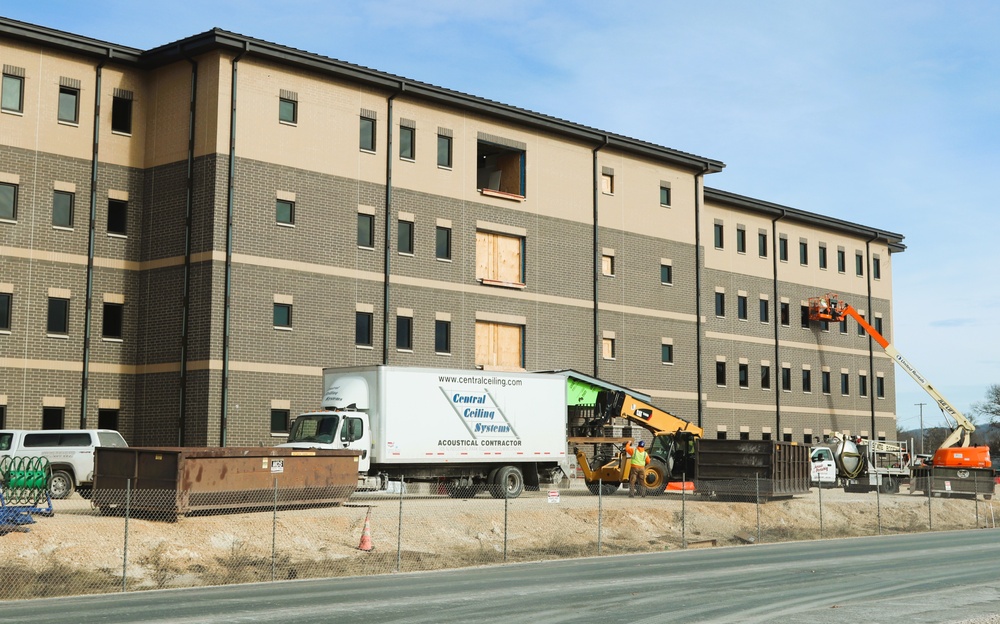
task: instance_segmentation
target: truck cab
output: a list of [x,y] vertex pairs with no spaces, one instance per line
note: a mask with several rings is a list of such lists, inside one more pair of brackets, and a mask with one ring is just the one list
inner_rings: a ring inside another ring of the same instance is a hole
[[287,442],[278,446],[303,449],[310,448],[357,450],[361,453],[359,460],[359,472],[368,472],[370,465],[371,433],[367,414],[360,412],[344,412],[329,410],[299,415],[292,424]]
[[810,482],[823,487],[836,486],[838,479],[838,471],[832,448],[825,446],[816,446],[811,450],[810,457]]

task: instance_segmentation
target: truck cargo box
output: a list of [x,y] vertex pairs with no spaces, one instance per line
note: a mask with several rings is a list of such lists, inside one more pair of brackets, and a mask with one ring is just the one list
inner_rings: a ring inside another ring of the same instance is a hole
[[762,440],[723,440],[702,438],[696,441],[695,462],[696,492],[732,498],[750,498],[758,496],[763,499],[809,493],[810,475],[809,448],[792,442],[782,442]]
[[359,455],[357,451],[252,447],[248,448],[120,448],[98,447],[96,451],[93,504],[104,512],[124,506],[128,491],[130,509],[175,517],[197,511],[256,508],[275,504],[275,492],[278,504],[283,506],[342,503],[353,493],[357,485],[357,465]]

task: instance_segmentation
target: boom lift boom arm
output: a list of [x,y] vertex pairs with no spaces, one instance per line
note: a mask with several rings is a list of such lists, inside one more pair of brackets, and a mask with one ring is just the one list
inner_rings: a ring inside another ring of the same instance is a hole
[[642,401],[622,391],[609,391],[600,392],[598,398],[598,406],[599,416],[594,424],[604,424],[618,417],[641,426],[655,435],[685,431],[699,437],[703,434],[702,428]]
[[935,401],[944,414],[956,423],[956,427],[940,446],[941,449],[955,446],[961,438],[961,447],[970,446],[970,436],[976,426],[961,413],[912,365],[852,306],[840,300],[836,294],[829,293],[824,296],[809,298],[809,320],[841,322],[848,316],[854,318],[858,323],[884,350],[887,354],[909,374]]

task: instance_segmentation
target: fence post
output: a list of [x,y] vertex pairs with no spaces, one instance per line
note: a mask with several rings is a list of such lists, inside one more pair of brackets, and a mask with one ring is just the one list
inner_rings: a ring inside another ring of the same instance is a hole
[[819,507],[819,519],[820,539],[823,539],[824,535],[823,512],[822,496],[823,486],[822,481],[818,479],[817,484]]
[[761,543],[761,524],[760,501],[759,474],[755,474],[755,489],[756,493],[755,500],[756,511],[757,527],[757,544]]
[[508,553],[508,525],[509,503],[509,491],[505,484],[503,487],[504,495],[504,556],[504,562],[507,563]]
[[[882,478],[876,474],[878,483],[875,488],[876,494],[877,520],[877,525],[878,535],[882,535],[882,521],[881,514],[880,495],[882,487]],[[870,477],[869,482],[870,484]]]
[[400,478],[400,487],[398,520],[397,535],[397,573],[401,572],[401,555],[403,508],[403,502],[404,498],[403,494],[405,487],[405,476],[401,475]]
[[933,530],[932,523],[932,512],[931,507],[932,491],[932,480],[928,476],[926,490],[927,494],[928,506],[928,530],[929,532]]
[[276,581],[276,528],[277,518],[278,480],[275,476],[273,483],[273,505],[272,528],[272,551],[271,562],[272,582]]
[[602,549],[602,524],[603,516],[602,518],[603,500],[603,480],[599,478],[598,485],[598,501],[599,505],[598,512],[598,530],[597,551],[598,555],[601,555]]
[[973,474],[974,478],[974,495],[975,507],[976,527],[978,530],[979,526],[979,516],[978,493],[978,472]]
[[682,549],[687,549],[686,532],[686,486],[685,488],[686,480],[686,473],[682,473],[682,483],[681,487],[682,497],[682,514],[681,518],[682,526]]
[[123,559],[122,592],[127,592],[127,571],[128,549],[129,526],[131,487],[131,478],[126,480],[127,487],[126,491],[125,512],[124,534]]

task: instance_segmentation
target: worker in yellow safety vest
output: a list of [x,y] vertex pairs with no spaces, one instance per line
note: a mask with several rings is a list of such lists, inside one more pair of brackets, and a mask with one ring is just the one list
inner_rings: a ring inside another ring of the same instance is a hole
[[634,498],[636,482],[638,479],[640,496],[645,497],[646,493],[645,480],[646,467],[650,462],[650,458],[645,449],[645,441],[639,441],[636,449],[632,450],[630,445],[626,444],[626,452],[630,457],[629,496]]

